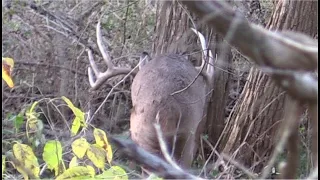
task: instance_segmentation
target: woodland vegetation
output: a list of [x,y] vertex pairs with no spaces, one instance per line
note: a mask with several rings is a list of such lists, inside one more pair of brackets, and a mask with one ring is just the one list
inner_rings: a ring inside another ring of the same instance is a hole
[[[254,179],[259,178],[318,179],[318,34],[318,1],[274,0],[212,1],[202,1],[108,0],[104,1],[72,0],[58,1],[2,0],[2,139],[2,179],[64,179],[68,178],[141,179],[141,165],[148,167],[155,173],[149,178],[224,179]],[[87,51],[92,52],[100,72],[108,70],[97,45],[96,25],[101,21],[102,40],[116,67],[137,68],[141,52],[148,52],[152,58],[165,53],[187,54],[196,65],[201,57],[201,47],[197,36],[191,32],[190,27],[202,32],[209,43],[209,48],[217,57],[214,65],[215,71],[212,90],[208,93],[205,121],[205,129],[202,134],[198,152],[191,169],[182,169],[173,162],[167,162],[143,150],[130,141],[129,122],[132,105],[130,92],[133,75],[122,75],[113,77],[94,90],[90,85],[88,75],[89,60]]]

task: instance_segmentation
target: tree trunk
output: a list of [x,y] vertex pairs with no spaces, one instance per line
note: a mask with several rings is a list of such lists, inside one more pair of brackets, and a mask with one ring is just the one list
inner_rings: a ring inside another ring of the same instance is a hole
[[[265,164],[264,163],[268,160],[276,142],[276,131],[280,121],[283,116],[283,105],[285,97],[286,96],[282,89],[275,85],[271,79],[260,71],[255,68],[252,68],[249,73],[248,80],[233,113],[229,116],[227,128],[222,142],[223,152],[228,154],[232,154],[237,157],[238,160],[246,166],[252,168],[257,171],[261,170]],[[317,1],[297,1],[291,0],[287,1],[283,0],[276,1],[276,7],[270,20],[266,27],[272,30],[290,30],[303,32],[316,38],[317,30]]]
[[[220,36],[211,29],[204,25],[197,27],[193,21],[197,21],[196,17],[192,14],[189,14],[183,6],[177,1],[172,2],[158,1],[156,20],[157,21],[153,46],[153,54],[154,56],[167,53],[182,53],[186,52],[191,55],[191,59],[197,59],[196,64],[199,65],[199,60],[201,60],[200,46],[197,42],[198,38],[194,33],[190,31],[190,28],[195,26],[206,38],[209,42],[209,49],[212,50],[213,54],[218,53],[218,59],[215,65],[214,89],[214,93],[209,94],[207,97],[208,101],[206,114],[202,123],[205,124],[205,130],[202,132],[209,134],[209,139],[212,144],[215,144],[224,126],[226,100],[228,96],[228,82],[230,74],[228,71],[232,59],[230,47],[225,45],[224,50],[221,49],[221,44],[223,44],[223,38]],[[209,92],[213,91],[209,88]]]

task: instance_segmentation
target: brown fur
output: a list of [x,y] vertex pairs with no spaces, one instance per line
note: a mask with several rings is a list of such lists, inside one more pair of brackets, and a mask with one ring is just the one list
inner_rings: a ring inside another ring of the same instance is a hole
[[[205,87],[206,85],[201,75],[187,90],[172,96],[171,94],[188,86],[193,80],[197,76],[198,72],[189,60],[182,56],[171,54],[158,57],[147,63],[137,74],[133,81],[131,93],[132,97],[133,109],[131,115],[130,122],[131,138],[141,147],[151,152],[161,156],[161,153],[154,125],[158,113],[160,127],[170,150],[172,149],[174,135],[178,132],[174,155],[174,159],[178,161],[183,167],[190,167],[196,151],[198,134],[196,132],[199,124],[202,119],[205,106]],[[180,126],[178,126],[180,119]]]

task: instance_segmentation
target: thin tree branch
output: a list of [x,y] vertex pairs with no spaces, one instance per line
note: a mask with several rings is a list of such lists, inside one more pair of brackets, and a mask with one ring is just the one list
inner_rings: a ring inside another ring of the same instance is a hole
[[168,179],[200,179],[184,171],[179,170],[169,164],[162,159],[157,156],[150,153],[141,148],[134,143],[130,141],[126,140],[122,140],[110,136],[109,139],[110,137],[111,142],[117,146],[123,154],[136,162],[143,165],[149,169],[153,172],[162,177]]
[[[287,101],[286,99],[284,120],[282,126],[282,131],[279,142],[277,144],[272,155],[271,154],[271,158],[268,163],[268,164],[262,173],[261,178],[262,179],[266,179],[275,163],[278,156],[283,150],[287,142],[287,141],[292,134],[293,133],[295,133],[294,129],[298,128],[300,117],[302,113],[298,101],[292,99],[292,98],[288,97]],[[290,169],[293,173],[296,172],[296,169]],[[287,168],[286,166],[285,169]]]
[[15,61],[15,64],[19,65],[17,64],[19,64],[31,66],[45,66],[54,68],[58,68],[67,70],[73,73],[76,73],[83,76],[87,76],[88,75],[84,73],[70,68],[57,65],[55,65],[47,63],[30,62],[26,61]]
[[[223,35],[226,36],[229,31],[233,31],[233,35],[226,39],[229,43],[237,48],[241,53],[249,58],[260,66],[269,67],[281,70],[286,70],[313,71],[317,70],[318,58],[317,42],[310,37],[298,32],[273,32],[256,25],[249,23],[241,14],[236,12],[223,1],[180,1],[184,4],[191,10],[202,18],[204,23],[205,22],[210,25]],[[308,75],[294,75],[287,76],[276,74],[272,75],[273,79],[292,96],[301,100],[316,101],[318,94],[318,88],[312,84],[316,84],[317,80],[313,79]],[[310,89],[310,84],[312,88]]]

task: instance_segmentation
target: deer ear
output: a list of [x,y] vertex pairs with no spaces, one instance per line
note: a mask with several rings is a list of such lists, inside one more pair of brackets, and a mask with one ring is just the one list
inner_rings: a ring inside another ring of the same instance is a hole
[[147,52],[142,52],[140,56],[139,65],[139,70],[141,70],[141,68],[151,60],[151,58]]

